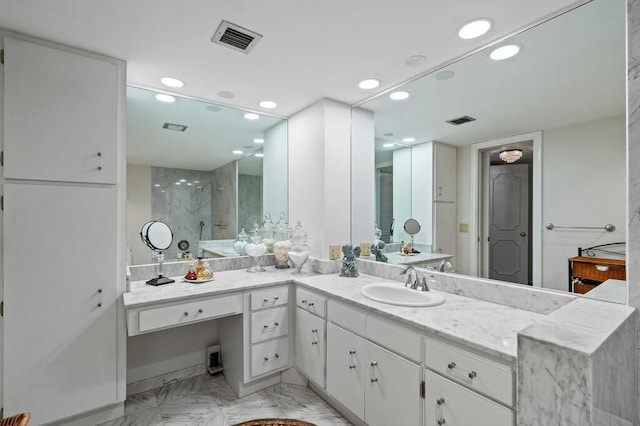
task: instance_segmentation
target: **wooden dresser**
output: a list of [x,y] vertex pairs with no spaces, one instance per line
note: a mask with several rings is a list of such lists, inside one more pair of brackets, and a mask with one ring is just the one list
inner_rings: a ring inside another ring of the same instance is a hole
[[569,267],[569,291],[582,294],[586,293],[594,288],[599,284],[609,279],[626,280],[626,264],[625,260],[577,256],[568,259]]

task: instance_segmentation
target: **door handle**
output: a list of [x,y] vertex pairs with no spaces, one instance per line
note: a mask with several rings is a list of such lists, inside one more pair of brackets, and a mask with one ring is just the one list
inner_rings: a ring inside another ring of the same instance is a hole
[[523,237],[525,237],[527,235],[526,232],[520,232],[520,236]]

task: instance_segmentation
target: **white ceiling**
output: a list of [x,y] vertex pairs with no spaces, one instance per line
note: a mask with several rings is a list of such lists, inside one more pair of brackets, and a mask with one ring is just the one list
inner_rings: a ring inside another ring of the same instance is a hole
[[[541,0],[531,1],[495,0],[374,0],[329,0],[317,1],[285,0],[269,1],[239,0],[192,0],[186,3],[167,0],[0,0],[0,27],[94,51],[126,60],[128,64],[128,81],[142,86],[160,88],[159,78],[172,75],[185,80],[188,85],[177,92],[258,111],[257,101],[267,99],[279,102],[274,114],[289,116],[324,96],[354,105],[372,95],[356,87],[357,82],[367,76],[382,79],[381,91],[486,44],[579,1],[573,0]],[[223,18],[262,34],[264,39],[247,55],[211,43],[210,39]],[[455,33],[461,25],[476,17],[491,17],[496,23],[487,35],[474,40],[460,40]],[[406,57],[418,54],[427,56],[427,63],[416,69],[403,64]],[[235,92],[234,99],[223,99],[216,94],[221,91]]]
[[[515,36],[500,44],[515,43],[523,47],[516,57],[502,61],[493,61],[488,56],[492,48],[481,51],[443,69],[456,72],[455,78],[438,82],[432,73],[403,87],[412,94],[407,101],[392,101],[386,96],[379,96],[361,106],[375,112],[377,150],[384,141],[401,142],[404,137],[415,137],[414,144],[434,140],[456,145],[465,145],[538,130],[550,129],[624,114],[626,106],[626,41],[625,18],[626,2],[622,0],[597,0]],[[477,120],[457,127],[445,122],[464,115],[473,117]]]

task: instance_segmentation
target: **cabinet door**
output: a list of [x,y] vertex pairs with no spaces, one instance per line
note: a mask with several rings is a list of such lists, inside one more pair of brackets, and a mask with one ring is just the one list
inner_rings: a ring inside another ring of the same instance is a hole
[[455,148],[435,144],[434,163],[434,201],[456,201],[457,183],[457,154]]
[[41,424],[116,402],[116,294],[117,268],[116,189],[18,184],[5,184],[4,189],[4,272],[4,409],[6,413],[31,412],[33,424]]
[[449,202],[435,202],[433,219],[434,223],[433,242],[433,250],[435,253],[456,255],[456,245],[457,233],[456,227],[457,219],[456,204]]
[[425,372],[425,388],[426,426],[437,426],[441,424],[448,426],[514,426],[513,412],[509,409],[443,377],[430,371]]
[[420,425],[420,393],[421,375],[419,366],[374,344],[367,343],[367,359],[365,385],[365,420],[368,425],[374,426],[379,425],[383,426],[394,425]]
[[361,419],[364,419],[364,391],[365,377],[369,375],[366,370],[365,355],[366,347],[363,339],[333,324],[327,323],[327,392]]
[[324,388],[325,384],[324,376],[325,368],[325,320],[310,313],[300,308],[296,308],[296,337],[295,341],[296,355],[296,367],[311,380]]
[[29,42],[5,37],[4,94],[4,178],[75,182],[116,183],[118,115],[118,66],[114,63]]

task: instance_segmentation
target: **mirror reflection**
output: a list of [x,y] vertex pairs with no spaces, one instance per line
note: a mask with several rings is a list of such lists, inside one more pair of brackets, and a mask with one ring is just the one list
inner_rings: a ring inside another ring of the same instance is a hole
[[146,264],[154,261],[139,236],[140,227],[150,220],[163,221],[174,231],[173,243],[163,252],[166,261],[202,255],[207,257],[238,256],[232,246],[241,228],[252,229],[255,222],[261,225],[266,212],[276,217],[281,213],[287,213],[287,121],[281,118],[260,114],[258,119],[245,119],[246,111],[175,96],[173,102],[161,102],[156,99],[154,91],[128,86],[127,91],[127,240],[130,264]]
[[[429,252],[451,255],[457,272],[564,291],[601,293],[600,283],[625,276],[626,132],[626,98],[625,1],[596,0],[523,32],[399,88],[409,93],[407,100],[393,101],[386,93],[357,107],[373,112],[375,127],[375,169],[376,219],[389,251],[398,251],[394,242],[406,241],[410,237],[401,231],[403,221],[415,217],[423,227],[414,240]],[[614,242],[603,251],[585,249]],[[369,235],[352,235],[353,241],[366,241]],[[610,282],[619,289],[624,282]]]

